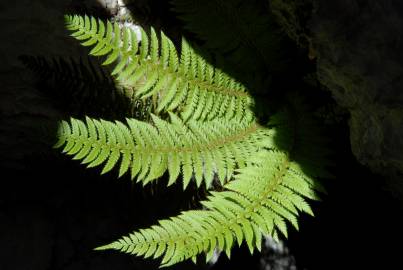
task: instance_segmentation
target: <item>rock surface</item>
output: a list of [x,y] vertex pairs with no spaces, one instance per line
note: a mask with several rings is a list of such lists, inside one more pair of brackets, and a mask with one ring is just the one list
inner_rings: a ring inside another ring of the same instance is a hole
[[[401,15],[403,11],[402,1],[387,0],[385,1],[319,1],[310,26],[314,36],[314,46],[318,56],[318,79],[331,90],[336,101],[350,111],[351,143],[352,149],[358,160],[378,173],[387,174],[395,179],[401,177],[403,169],[403,54],[401,50],[403,43],[403,19]],[[399,192],[403,192],[402,183]]]
[[[337,103],[348,110],[350,114],[350,138],[352,150],[359,162],[371,168],[374,172],[388,176],[390,180],[388,185],[390,190],[398,196],[403,195],[403,185],[401,181],[403,172],[403,54],[401,49],[403,44],[403,5],[401,0],[391,0],[379,1],[373,0],[363,1],[357,0],[353,1],[299,0],[280,1],[272,0],[272,7],[279,23],[283,25],[291,38],[301,45],[301,40],[307,40],[309,44],[305,44],[310,50],[310,57],[316,57],[317,65],[317,76],[320,83],[330,90]],[[311,7],[311,11],[300,7]]]
[[289,249],[284,241],[276,242],[270,237],[266,237],[263,242],[262,255],[260,261],[260,270],[298,270],[294,256],[291,253]]

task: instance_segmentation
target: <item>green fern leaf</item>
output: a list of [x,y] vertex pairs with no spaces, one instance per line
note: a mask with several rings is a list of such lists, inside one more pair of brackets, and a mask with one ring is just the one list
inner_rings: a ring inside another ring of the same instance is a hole
[[245,119],[237,122],[218,120],[205,122],[191,121],[185,123],[171,113],[171,123],[152,115],[153,125],[133,119],[127,119],[127,125],[120,122],[101,121],[93,119],[87,117],[85,123],[76,119],[71,119],[69,124],[63,120],[58,134],[59,140],[54,147],[62,147],[64,152],[76,159],[80,160],[89,167],[95,167],[104,164],[102,173],[106,173],[115,167],[119,166],[119,177],[130,170],[132,178],[136,177],[145,184],[162,176],[167,170],[170,174],[169,185],[175,182],[182,171],[183,185],[185,189],[193,177],[199,187],[203,181],[209,188],[216,173],[222,185],[231,178],[237,165],[245,162],[248,152],[243,153],[238,149],[247,148],[252,152],[256,152],[264,147],[261,142],[267,136],[271,136],[271,133],[266,131],[251,119]]
[[[136,95],[141,98],[153,95],[158,97],[158,111],[165,110],[171,111],[176,109],[182,111],[183,119],[202,119],[225,116],[230,119],[235,116],[243,118],[245,108],[250,108],[252,100],[246,92],[245,87],[236,82],[228,76],[208,65],[204,59],[194,51],[184,39],[182,43],[182,50],[180,60],[172,42],[162,32],[160,42],[155,30],[151,29],[150,39],[143,29],[140,49],[134,31],[124,27],[120,28],[118,24],[106,22],[106,32],[104,23],[88,17],[72,16],[66,15],[65,19],[67,28],[73,32],[72,36],[81,41],[84,46],[96,45],[89,53],[96,56],[107,56],[104,65],[116,63],[112,73],[123,86],[137,88]],[[213,99],[222,99],[220,106],[213,106]],[[181,104],[184,99],[186,104]],[[227,112],[226,108],[230,108]]]
[[[121,240],[107,246],[122,251],[140,245],[148,251],[156,246],[161,247],[156,257],[165,255],[161,263],[164,267],[198,255],[202,252],[206,253],[208,259],[216,248],[225,249],[228,254],[236,238],[238,243],[245,241],[252,253],[255,248],[260,248],[262,235],[267,234],[273,235],[279,231],[287,237],[286,220],[297,226],[296,221],[296,215],[289,211],[287,206],[277,199],[273,200],[271,194],[276,192],[281,194],[284,176],[287,172],[289,161],[286,155],[280,152],[272,151],[261,151],[258,156],[253,160],[254,166],[238,170],[235,180],[226,185],[227,191],[213,194],[209,201],[203,203],[208,209],[201,211],[188,211],[170,220],[160,221],[160,226],[165,229],[167,233],[161,234],[156,230],[157,226],[152,227],[153,234],[159,234],[157,245],[154,238],[149,242],[151,231],[139,231],[144,234],[141,242],[126,241],[120,246]],[[238,185],[251,187],[258,185],[260,189],[242,189],[242,193],[238,192]],[[274,159],[276,170],[268,170],[266,164],[273,163]],[[302,194],[294,191],[294,195],[303,198]],[[141,252],[133,252],[137,255],[141,255]]]

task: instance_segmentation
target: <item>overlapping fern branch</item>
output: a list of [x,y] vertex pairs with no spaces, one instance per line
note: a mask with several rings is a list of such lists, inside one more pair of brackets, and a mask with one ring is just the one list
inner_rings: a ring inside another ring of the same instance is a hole
[[[236,242],[239,246],[245,240],[251,252],[256,248],[260,251],[262,235],[269,235],[277,239],[279,232],[287,237],[287,221],[298,229],[297,217],[301,211],[313,215],[312,211],[305,199],[318,199],[314,190],[323,191],[322,187],[314,180],[313,176],[297,163],[293,158],[298,151],[309,153],[317,148],[299,143],[305,139],[302,135],[311,135],[309,131],[291,133],[286,144],[288,151],[277,150],[276,136],[291,128],[295,129],[306,122],[291,122],[286,111],[273,118],[274,132],[268,135],[260,143],[265,148],[250,156],[246,166],[236,170],[235,179],[224,186],[225,192],[212,192],[207,201],[202,202],[205,210],[193,210],[184,212],[178,216],[167,220],[163,220],[150,228],[141,230],[110,244],[97,249],[113,249],[140,256],[157,258],[162,256],[162,266],[168,266],[190,258],[195,261],[197,256],[202,253],[207,253],[207,261],[211,258],[215,249],[224,250],[230,257],[230,250]],[[321,169],[315,171],[314,175],[320,177],[327,176],[326,170]]]
[[72,36],[83,41],[84,46],[95,45],[90,54],[107,56],[104,64],[116,63],[112,72],[125,87],[133,87],[138,97],[152,97],[156,103],[157,113],[163,111],[160,117],[153,115],[150,123],[127,118],[126,123],[105,121],[88,118],[84,121],[76,119],[61,122],[56,147],[62,147],[65,153],[91,167],[103,165],[103,174],[118,166],[120,176],[128,172],[144,184],[160,177],[168,171],[170,185],[182,176],[184,188],[193,178],[199,187],[203,181],[208,188],[217,174],[224,191],[211,193],[211,197],[201,203],[205,209],[187,211],[168,220],[160,220],[159,224],[133,233],[99,249],[113,249],[140,256],[157,258],[162,257],[162,266],[168,266],[190,258],[195,260],[199,254],[206,253],[209,261],[215,249],[224,250],[229,256],[232,245],[246,242],[251,252],[256,248],[260,250],[262,235],[270,235],[277,238],[280,233],[287,237],[287,222],[298,228],[297,216],[302,212],[313,213],[305,199],[318,199],[314,191],[324,191],[314,178],[328,176],[327,171],[322,168],[327,153],[323,149],[321,136],[317,135],[315,126],[296,99],[283,111],[272,117],[267,127],[258,124],[250,108],[251,100],[244,87],[229,76],[212,67],[183,40],[180,59],[172,42],[161,32],[160,41],[152,28],[150,40],[143,29],[140,47],[133,31],[129,28],[120,28],[118,24],[104,23],[93,18],[74,16],[66,16],[67,27],[74,32]]
[[121,27],[116,23],[106,22],[106,28],[103,22],[92,17],[70,16],[65,16],[67,28],[73,32],[72,36],[81,41],[83,46],[90,46],[95,45],[89,53],[95,56],[107,56],[104,65],[116,63],[112,73],[124,87],[134,87],[136,96],[143,97],[156,96],[158,105],[157,112],[164,110],[172,111],[176,109],[181,112],[182,119],[210,119],[223,116],[229,118],[237,116],[241,118],[244,112],[251,104],[251,98],[247,93],[245,87],[223,72],[213,67],[193,50],[185,39],[182,40],[181,54],[179,58],[174,43],[161,32],[160,42],[155,30],[151,28],[150,38],[143,29],[141,29],[141,45],[139,45],[135,32],[129,27]]
[[269,131],[261,127],[250,117],[237,122],[219,119],[206,122],[194,121],[189,121],[185,124],[182,120],[171,113],[171,123],[152,115],[153,125],[133,119],[127,119],[127,125],[120,122],[112,122],[87,118],[85,122],[71,118],[70,123],[63,121],[60,126],[58,136],[59,140],[54,147],[63,147],[63,151],[91,167],[104,165],[102,173],[106,173],[119,164],[119,177],[129,171],[132,178],[136,177],[145,184],[162,176],[164,172],[168,170],[170,177],[169,184],[174,183],[182,171],[184,188],[193,177],[199,187],[204,178],[207,188],[211,185],[215,172],[223,185],[232,176],[236,167],[244,167],[249,156],[261,148],[261,142]]

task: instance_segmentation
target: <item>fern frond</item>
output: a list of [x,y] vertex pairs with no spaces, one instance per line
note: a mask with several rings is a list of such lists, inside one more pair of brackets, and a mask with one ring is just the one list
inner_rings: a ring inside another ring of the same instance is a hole
[[[97,249],[113,249],[140,256],[157,258],[163,256],[161,266],[168,266],[190,258],[195,258],[201,253],[207,253],[207,260],[210,260],[216,248],[226,252],[230,257],[230,251],[234,244],[246,243],[252,253],[255,248],[260,250],[262,235],[270,235],[276,237],[280,232],[287,237],[287,227],[286,222],[290,222],[294,227],[298,228],[297,217],[300,212],[312,214],[312,210],[306,202],[304,197],[315,199],[314,191],[315,187],[305,180],[301,171],[301,176],[292,174],[290,170],[289,160],[285,154],[277,151],[261,151],[257,157],[252,161],[253,165],[239,170],[234,180],[226,185],[226,191],[213,193],[209,200],[201,203],[207,208],[199,211],[193,210],[184,212],[179,216],[166,220],[161,220],[159,224],[147,229],[141,230],[108,245]],[[309,191],[300,191],[299,185],[305,185]]]
[[65,16],[67,28],[73,32],[72,36],[83,41],[82,45],[87,46],[95,45],[89,54],[97,56],[107,55],[104,65],[116,63],[112,74],[117,76],[117,80],[127,87],[135,87],[137,96],[142,97],[157,96],[158,102],[157,112],[164,110],[171,111],[177,109],[181,112],[183,119],[211,119],[224,116],[229,119],[233,117],[242,116],[251,104],[252,100],[244,86],[223,72],[214,68],[192,49],[186,40],[182,40],[181,56],[179,57],[173,42],[161,32],[161,41],[157,38],[157,33],[151,28],[150,38],[142,29],[141,46],[139,46],[136,35],[132,29],[107,22],[105,27],[104,23],[93,18],[76,16]]
[[102,173],[106,173],[115,167],[119,166],[119,177],[130,170],[131,178],[136,177],[145,184],[162,176],[165,171],[170,172],[169,184],[174,183],[182,171],[183,175],[183,184],[185,188],[193,177],[199,187],[203,180],[208,188],[211,184],[215,173],[223,184],[231,178],[236,167],[244,167],[248,160],[248,156],[252,155],[262,147],[262,142],[266,136],[270,136],[270,132],[262,128],[250,118],[235,122],[226,120],[215,120],[206,122],[192,121],[186,123],[171,113],[171,123],[152,115],[153,125],[133,119],[127,119],[127,125],[120,122],[112,122],[87,118],[85,122],[72,118],[69,123],[65,121],[61,122],[56,147],[62,147],[64,153],[71,155],[91,167],[103,165]]
[[[193,178],[198,187],[203,183],[209,188],[216,174],[225,191],[212,193],[208,200],[201,202],[205,209],[186,211],[149,228],[140,230],[98,249],[113,249],[145,257],[162,258],[161,266],[168,266],[190,258],[195,261],[199,254],[206,253],[209,261],[215,249],[223,250],[229,255],[233,245],[245,242],[252,253],[255,248],[260,249],[262,236],[270,235],[276,239],[279,234],[287,236],[287,227],[289,223],[298,229],[297,217],[302,212],[314,215],[306,200],[318,200],[316,192],[324,189],[316,182],[315,177],[327,177],[327,171],[321,167],[326,152],[319,144],[321,137],[315,135],[315,126],[306,113],[300,113],[298,102],[291,102],[293,106],[272,117],[268,127],[258,125],[250,109],[251,99],[244,86],[222,71],[213,67],[183,39],[180,56],[171,40],[162,33],[158,35],[152,27],[149,35],[141,28],[141,45],[133,30],[109,22],[105,23],[87,16],[66,16],[66,25],[76,39],[81,40],[83,46],[94,46],[89,54],[106,57],[104,65],[115,64],[112,73],[123,86],[134,89],[135,95],[141,98],[152,98],[157,112],[166,111],[170,118],[169,122],[152,114],[150,123],[127,118],[126,123],[92,119],[87,117],[84,121],[73,119],[61,122],[55,147],[90,167],[103,166],[102,174],[118,167],[120,176],[128,172],[144,184],[161,177],[165,172],[169,173],[168,185],[172,184],[182,175],[184,189]],[[248,50],[256,45],[246,38]],[[242,2],[234,0],[238,7],[248,7]],[[241,33],[249,33],[248,27],[241,26]]]
[[262,1],[256,1],[228,0],[224,1],[218,0],[172,0],[173,9],[184,23],[186,29],[193,33],[200,39],[205,42],[203,45],[215,53],[224,56],[234,70],[252,75],[256,72],[277,70],[285,65],[280,60],[282,55],[280,41],[281,43],[281,35],[275,31],[275,25],[271,15]]
[[[327,174],[317,173],[310,175],[311,171],[300,165],[295,159],[296,151],[302,151],[306,154],[317,149],[302,143],[305,138],[299,136],[310,135],[309,131],[300,133],[299,125],[308,121],[304,116],[292,110],[286,110],[274,117],[271,123],[274,136],[266,136],[260,141],[266,149],[261,149],[254,154],[250,153],[246,166],[235,171],[234,180],[226,184],[223,192],[212,192],[207,201],[203,201],[204,210],[190,210],[170,219],[161,221],[150,228],[141,230],[110,244],[97,249],[113,249],[123,252],[146,257],[154,256],[154,258],[162,257],[162,266],[168,266],[190,258],[194,260],[201,253],[207,253],[207,261],[211,258],[215,249],[225,251],[230,257],[230,250],[235,243],[240,244],[245,241],[251,252],[256,248],[260,250],[262,235],[270,235],[277,240],[279,233],[287,237],[287,222],[298,229],[297,217],[302,212],[314,215],[306,199],[315,200],[319,199],[315,192],[324,190],[314,179],[315,175],[323,176]],[[288,132],[293,128],[288,141],[278,145],[276,135]]]

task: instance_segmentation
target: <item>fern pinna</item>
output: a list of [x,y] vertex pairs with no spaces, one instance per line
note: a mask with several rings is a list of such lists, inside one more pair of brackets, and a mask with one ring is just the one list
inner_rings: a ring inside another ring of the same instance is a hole
[[[151,227],[131,234],[98,249],[113,249],[140,256],[157,258],[162,257],[161,266],[168,266],[190,258],[195,260],[199,254],[206,253],[209,261],[215,249],[224,250],[230,257],[230,250],[235,243],[246,242],[251,252],[256,248],[260,250],[262,236],[269,235],[277,239],[280,233],[287,237],[287,222],[298,228],[297,216],[302,212],[313,214],[305,198],[318,199],[314,191],[324,191],[314,178],[327,176],[327,172],[319,166],[326,152],[322,151],[315,139],[314,126],[307,116],[300,112],[301,104],[295,104],[273,116],[267,125],[258,124],[251,109],[252,100],[245,87],[223,72],[211,66],[183,39],[180,56],[173,44],[163,33],[158,37],[155,31],[151,29],[150,39],[143,29],[140,45],[133,30],[109,22],[105,24],[93,18],[76,16],[66,16],[67,27],[84,46],[94,46],[89,54],[106,57],[104,64],[115,64],[112,73],[121,84],[132,89],[139,98],[152,97],[155,103],[155,114],[151,115],[151,123],[128,118],[125,123],[86,118],[85,120],[73,119],[61,122],[55,147],[61,147],[65,153],[91,167],[103,165],[103,174],[118,166],[119,176],[127,173],[145,184],[162,176],[165,172],[169,172],[169,185],[181,178],[184,189],[193,178],[199,187],[203,182],[209,189],[214,177],[218,178],[224,190],[220,192],[212,191],[206,201],[202,201],[203,209],[187,211]],[[304,163],[296,163],[301,157]]]

